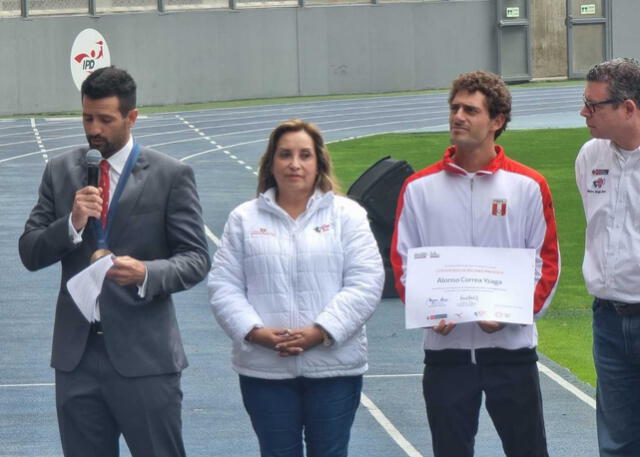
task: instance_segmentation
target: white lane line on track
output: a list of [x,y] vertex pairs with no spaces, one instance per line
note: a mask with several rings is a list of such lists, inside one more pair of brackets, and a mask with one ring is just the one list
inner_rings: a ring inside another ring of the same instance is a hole
[[[594,409],[596,408],[596,400],[566,380],[561,376],[550,368],[540,362],[537,363],[539,371],[545,375],[554,382],[585,403],[589,406]],[[376,375],[364,375],[365,378],[389,378],[412,377],[419,377],[423,376],[422,372],[417,374],[398,374]]]
[[[209,140],[210,137],[206,137],[212,145],[217,146],[213,149],[210,149],[206,151],[203,151],[186,156],[179,160],[184,161],[202,155],[206,153],[221,150],[224,148],[220,145],[214,140]],[[224,152],[228,157],[232,159],[237,163],[242,166],[249,171],[253,171],[253,168],[240,159],[234,155],[231,155],[226,149]],[[186,125],[193,131],[204,137],[204,133],[200,132],[200,130],[193,125],[188,123],[188,121],[181,116],[176,114],[176,118],[182,121]],[[205,139],[201,137],[200,140]],[[236,145],[232,145],[231,147]]]
[[[84,138],[84,135],[79,134],[75,134],[53,137],[47,137],[45,132],[38,128],[41,141],[44,135],[47,141],[52,141],[63,140],[69,138]],[[13,146],[23,144],[29,144],[33,142],[32,138],[31,139],[24,140],[7,143],[0,144],[0,148],[1,147]],[[24,136],[26,134],[22,132],[18,135]],[[6,135],[1,137],[6,138]]]
[[205,233],[208,238],[218,247],[220,246],[220,239],[211,231],[209,227],[205,224],[204,227]]
[[[395,442],[396,442],[407,455],[411,457],[423,457],[404,437],[377,406],[363,393],[361,395],[361,403],[370,413]],[[538,361],[538,369],[553,381],[582,401],[592,408],[596,409],[596,401],[578,388],[568,382],[563,378],[548,367]],[[386,378],[409,377],[419,377],[423,374],[399,374],[397,375],[365,375],[364,378]]]
[[[368,121],[380,119],[403,118],[410,117],[399,121],[395,123],[410,122],[408,123],[426,122],[436,119],[447,119],[448,112],[445,106],[435,108],[421,107],[389,110],[384,111],[374,116],[363,116],[357,108],[353,108],[354,113],[337,116],[335,110],[328,114],[320,114],[311,110],[308,115],[304,114],[304,110],[294,113],[297,117],[314,119],[317,124],[320,119],[328,118],[333,120],[322,123],[325,125],[338,123],[343,126],[347,122]],[[200,135],[204,135],[203,130],[205,131],[210,128],[220,129],[232,127],[236,129],[217,135],[218,137],[248,133],[268,132],[272,131],[273,118],[266,118],[262,120],[253,122],[240,122],[241,118],[237,118],[236,122],[228,123],[231,119],[227,117],[223,123],[217,119],[199,121],[200,127],[196,128],[193,124],[188,124],[185,120],[183,123],[191,128]],[[171,130],[140,135],[136,138],[170,135],[183,132],[183,130]],[[540,110],[528,104],[525,108],[515,107],[514,111],[521,115],[526,115]],[[262,126],[266,127],[247,129],[246,126]],[[562,102],[559,106],[566,110],[566,103]],[[421,110],[413,115],[408,111]],[[548,111],[548,103],[541,110]],[[348,116],[354,119],[343,119]],[[172,144],[172,141],[164,144]],[[331,130],[322,129],[326,132]],[[581,104],[574,107],[579,108]]]
[[[35,151],[30,153],[21,154],[17,156],[13,156],[5,159],[0,159],[0,163],[7,162],[30,156],[42,153],[39,151]],[[80,144],[66,145],[61,147],[51,148],[48,149],[48,152],[63,150],[71,150],[78,147],[86,146],[86,143]]]
[[[42,118],[46,121],[49,122],[74,122],[81,121],[83,117],[79,116],[62,116],[60,117],[48,117]],[[148,115],[138,115],[136,120],[147,119]]]
[[[395,129],[383,131],[362,135],[353,136],[348,138],[337,140],[335,141],[341,141],[386,133],[395,133],[417,131],[422,131],[425,129],[431,130],[435,129],[444,131],[448,129],[448,124],[442,124],[437,126],[421,127],[414,127],[406,129]],[[367,128],[390,124],[396,124],[399,122],[393,122],[389,123],[383,123],[359,125],[350,127],[322,130],[325,134],[330,132],[341,131],[352,129],[354,130]],[[172,144],[197,141],[203,141],[203,138],[197,137],[193,138],[173,141],[165,143],[160,143],[148,145],[148,147],[157,147]],[[267,143],[267,138],[262,138],[255,140],[242,142],[224,146],[224,148],[229,149],[240,146],[258,143]],[[200,156],[210,152],[214,152],[223,147],[219,146],[218,148],[210,149],[192,154],[184,157],[180,160],[186,160]],[[242,133],[241,131],[232,133],[235,135]],[[215,141],[211,140],[210,144],[217,144]],[[265,133],[273,129],[264,129]],[[416,120],[415,122],[420,122],[424,120]],[[228,155],[228,150],[223,152]],[[428,120],[435,120],[435,118]],[[225,136],[226,134],[220,135]]]
[[414,448],[413,446],[387,418],[377,406],[363,393],[361,393],[361,403],[388,434],[404,452],[408,457],[423,457],[421,453]]
[[[596,409],[596,401],[578,388],[568,382],[563,378],[548,367],[538,361],[538,369],[546,376],[592,408]],[[406,441],[398,431],[370,399],[363,393],[361,401],[363,405],[402,448],[405,449],[392,434],[391,430],[395,430],[398,434],[401,440]],[[31,383],[29,384],[0,384],[0,388],[16,388],[47,387],[54,386],[54,383]],[[364,378],[387,378],[410,377],[419,377],[423,374],[398,374],[396,375],[365,375]],[[219,248],[220,243],[219,239],[205,224],[205,232],[207,237]],[[414,456],[420,456],[419,453]],[[407,453],[411,456],[415,455]]]
[[41,152],[39,151],[34,151],[36,152],[27,153],[16,156],[11,157],[4,159],[0,159],[0,163],[8,162],[14,160],[15,160],[26,157],[32,156],[37,154],[41,154]]
[[595,409],[596,407],[596,400],[573,385],[567,381],[562,377],[548,367],[539,362],[537,363],[539,371],[543,373],[553,381],[555,382],[565,389],[592,408]]
[[36,124],[35,118],[31,118],[30,120],[31,126],[32,129],[37,143],[45,163],[48,162],[48,155],[47,151],[42,142],[39,131]]
[[[18,132],[23,132],[26,126],[28,129],[29,125],[23,122],[19,123],[15,122],[10,125],[0,127],[0,131],[4,131],[9,130],[9,131],[18,129],[20,131]],[[21,119],[19,120],[23,121],[26,119]],[[12,135],[14,134],[10,134],[8,135]],[[4,136],[4,134],[1,135]]]
[[[392,129],[369,134],[357,135],[333,141],[327,143],[343,141],[386,133],[393,133],[427,130],[427,131],[438,130],[444,131],[448,129],[448,124],[442,124],[437,126],[423,127],[416,127],[405,129]],[[267,138],[237,143],[225,146],[225,149],[231,149],[240,146],[259,143],[266,143]],[[164,145],[173,144],[182,142],[203,141],[203,138],[198,137],[189,139],[173,141],[166,143],[161,143],[148,145],[148,147],[158,147]],[[186,156],[181,159],[183,161],[222,149],[222,145],[216,148],[210,149]],[[0,159],[0,163],[12,161],[40,153],[40,150],[35,152],[27,153],[2,159]],[[84,142],[76,144],[68,145],[52,148],[47,151],[51,152],[63,150],[70,150],[77,147],[85,146]],[[362,125],[353,127],[354,130],[360,128],[367,128],[379,124],[370,124],[368,125]],[[348,128],[325,130],[324,133],[336,131],[347,130]],[[210,140],[210,144],[217,144],[214,140]],[[231,154],[225,150],[224,153],[228,155]],[[257,172],[252,172],[257,176]]]
[[397,374],[377,375],[364,375],[365,378],[391,378],[410,377],[420,377],[424,375],[422,373],[418,373],[416,374]]
[[[260,115],[272,113],[283,113],[295,109],[321,110],[328,105],[327,109],[333,112],[354,107],[359,110],[364,108],[369,109],[390,106],[402,106],[423,105],[433,103],[439,103],[447,97],[447,91],[435,93],[401,95],[399,96],[388,96],[380,95],[375,97],[317,101],[297,102],[278,104],[270,104],[250,107],[218,108],[179,112],[183,115],[189,115],[191,119],[196,118],[218,116],[228,120],[229,114],[236,115]],[[516,89],[512,90],[513,99],[519,101],[532,99],[536,102],[546,90],[538,88],[530,88],[528,89]],[[554,103],[567,103],[561,98],[566,96],[569,100],[576,99],[576,91],[582,91],[582,86],[567,86],[567,89],[553,88]]]
[[81,116],[65,116],[63,117],[45,117],[44,120],[48,122],[76,122],[82,120]]
[[0,384],[0,388],[15,388],[34,387],[50,387],[55,386],[55,383],[34,383],[30,384]]
[[218,145],[217,147],[203,151],[186,156],[180,159],[180,161],[184,161],[212,152],[218,151],[222,148]]

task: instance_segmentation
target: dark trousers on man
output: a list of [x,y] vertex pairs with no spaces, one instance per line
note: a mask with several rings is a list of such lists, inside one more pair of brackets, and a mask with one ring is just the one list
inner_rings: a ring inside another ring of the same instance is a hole
[[617,303],[597,298],[593,302],[593,352],[597,378],[597,409],[596,413],[599,449],[601,457],[640,457],[640,305],[621,306]]
[[82,359],[78,367],[69,373],[56,370],[56,402],[62,446],[65,457],[117,457],[119,453],[119,436],[123,435],[133,457],[185,457],[185,452],[182,439],[180,373],[132,378],[123,377],[115,370],[108,357],[102,334],[92,331]]
[[483,392],[485,396],[485,405],[502,442],[503,449],[507,457],[548,457],[538,373],[534,349],[511,351],[496,349],[476,349],[477,359],[476,363],[471,362],[470,350],[426,351],[423,389],[435,457],[473,457],[475,438],[478,428],[479,414]]

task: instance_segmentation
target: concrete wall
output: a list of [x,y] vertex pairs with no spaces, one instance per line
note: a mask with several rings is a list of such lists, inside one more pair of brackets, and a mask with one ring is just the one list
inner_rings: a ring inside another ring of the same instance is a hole
[[129,70],[139,84],[139,105],[149,105],[263,97],[376,92],[446,87],[457,74],[478,68],[496,71],[497,61],[495,39],[495,0],[475,0],[390,4],[176,12],[167,14],[141,13],[107,15],[99,17],[69,16],[0,19],[0,114],[37,113],[79,109],[79,95],[71,77],[69,65],[71,46],[77,34],[85,28],[95,28],[105,37],[110,49],[112,63]]
[[638,8],[638,0],[612,0],[611,34],[612,38],[612,57],[632,57],[640,60],[640,48],[637,43],[640,43],[640,14]]

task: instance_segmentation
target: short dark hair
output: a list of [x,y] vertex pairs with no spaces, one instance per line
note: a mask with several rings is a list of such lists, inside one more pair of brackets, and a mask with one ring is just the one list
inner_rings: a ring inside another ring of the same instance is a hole
[[81,98],[87,97],[93,100],[100,99],[113,96],[117,96],[119,100],[119,110],[123,117],[136,107],[136,91],[137,87],[135,82],[131,76],[126,70],[112,66],[101,68],[93,72],[85,79],[81,87]]
[[459,75],[453,82],[449,97],[449,105],[460,90],[472,93],[478,91],[485,95],[490,118],[494,119],[500,114],[504,115],[505,121],[502,127],[494,133],[494,140],[505,130],[508,123],[511,119],[511,95],[505,82],[496,74],[489,72],[479,70]]
[[617,58],[603,62],[592,67],[587,74],[587,82],[603,82],[608,84],[609,98],[618,102],[622,102],[628,99],[633,100],[640,109],[640,64],[636,59],[630,58]]
[[260,161],[257,193],[259,194],[264,192],[270,188],[278,186],[272,172],[273,161],[280,138],[285,134],[291,132],[304,131],[310,136],[314,144],[314,150],[317,160],[317,170],[316,187],[325,192],[332,190],[337,193],[341,190],[333,173],[330,156],[319,128],[314,124],[298,119],[294,119],[280,123],[271,133],[267,148]]

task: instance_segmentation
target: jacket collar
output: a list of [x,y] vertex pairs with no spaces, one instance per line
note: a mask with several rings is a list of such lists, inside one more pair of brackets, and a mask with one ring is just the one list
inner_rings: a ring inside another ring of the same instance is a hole
[[[503,147],[499,145],[495,145],[496,157],[485,167],[477,171],[476,174],[485,175],[493,174],[504,167],[505,158],[506,158]],[[465,175],[469,174],[468,172],[454,162],[453,157],[457,146],[450,146],[445,151],[444,156],[442,161],[444,169],[453,173],[461,175]]]
[[[329,206],[332,202],[335,196],[332,191],[324,192],[317,188],[308,200],[305,212],[299,216],[299,220],[306,218],[314,214],[321,209]],[[289,219],[289,215],[276,203],[276,188],[272,187],[258,196],[258,203],[259,207],[273,213],[285,216]]]

